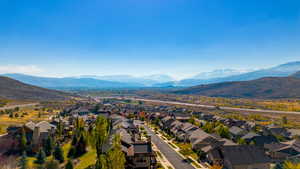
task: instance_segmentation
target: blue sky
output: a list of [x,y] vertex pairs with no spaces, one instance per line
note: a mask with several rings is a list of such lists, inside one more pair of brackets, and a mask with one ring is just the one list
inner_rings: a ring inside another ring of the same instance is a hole
[[112,0],[106,1],[100,0],[0,0],[0,72],[20,72],[39,75],[50,76],[99,75],[126,74],[136,75],[167,74],[179,78],[187,77],[201,72],[224,68],[245,69],[254,69],[272,66],[286,62],[300,60],[300,0],[294,0]]

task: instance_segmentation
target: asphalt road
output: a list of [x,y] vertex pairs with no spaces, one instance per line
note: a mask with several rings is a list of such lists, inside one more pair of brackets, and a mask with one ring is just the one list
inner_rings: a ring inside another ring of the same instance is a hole
[[141,125],[144,127],[148,134],[152,135],[151,136],[152,143],[154,143],[161,152],[175,168],[176,169],[195,169],[193,166],[186,162],[184,160],[181,156],[166,143],[151,130],[146,126],[141,124],[139,125]]
[[[129,99],[133,100],[149,102],[158,103],[163,103],[167,104],[180,105],[196,107],[211,108],[216,108],[215,106],[209,105],[195,104],[179,102],[171,101],[166,101],[158,100],[146,99],[134,98],[130,98],[122,97],[124,98],[118,97],[101,97],[104,98],[108,98],[125,99]],[[250,109],[242,108],[224,107],[219,107],[219,109],[224,110],[231,110],[248,112],[263,113],[268,113],[285,114],[291,114],[300,115],[300,112],[286,111],[267,110],[259,109]]]

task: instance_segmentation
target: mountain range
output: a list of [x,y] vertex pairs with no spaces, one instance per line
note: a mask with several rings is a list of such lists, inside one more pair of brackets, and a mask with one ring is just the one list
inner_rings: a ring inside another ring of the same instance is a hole
[[244,81],[257,79],[265,77],[285,77],[290,75],[300,70],[300,61],[296,62],[291,62],[283,64],[273,67],[265,69],[262,69],[254,71],[244,73],[240,73],[240,74],[223,77],[207,78],[200,78],[198,75],[198,78],[183,79],[183,80],[175,82],[170,82],[158,84],[157,86],[161,87],[166,86],[181,86],[186,87],[199,85],[204,84],[208,84],[224,82],[240,81]]
[[30,85],[29,85],[7,77],[0,76],[0,98],[3,98],[13,100],[18,100],[39,101],[51,101],[64,100],[73,96],[72,94],[54,90],[47,89]]
[[48,77],[43,77],[33,76],[21,74],[3,74],[3,76],[9,77],[20,81],[29,84],[46,88],[57,89],[98,89],[105,88],[103,89],[112,88],[132,88],[155,87],[188,87],[195,86],[203,84],[208,84],[225,82],[242,81],[253,80],[265,77],[285,77],[293,74],[300,70],[300,62],[290,62],[266,69],[262,69],[248,72],[231,69],[222,69],[209,72],[204,72],[194,76],[194,77],[177,81],[176,81],[171,77],[167,75],[153,75],[140,77],[136,77],[128,75],[118,75],[104,76],[90,75],[71,77],[58,78]]
[[216,69],[218,70],[214,70],[209,72],[203,72],[196,75],[189,79],[206,79],[219,78],[226,77],[230,76],[237,75],[248,72],[250,71],[244,71],[233,69]]
[[94,78],[84,77],[81,78],[71,77],[62,78],[44,77],[33,76],[21,74],[4,74],[3,76],[9,77],[22,82],[25,83],[46,88],[55,89],[87,89],[108,88],[122,88],[141,87],[142,85],[143,84],[131,83],[124,83],[112,81],[100,80]]
[[266,77],[254,80],[246,81],[224,82],[205,85],[200,85],[179,90],[178,90],[173,93],[179,94],[200,95],[205,96],[218,97],[241,98],[269,99],[292,98],[300,98],[300,71],[288,77]]
[[146,86],[150,87],[155,84],[159,83],[163,83],[171,81],[173,81],[175,80],[171,77],[167,75],[157,74],[153,75],[137,77],[128,75],[117,75],[103,76],[89,75],[79,76],[76,78],[91,78],[95,79],[108,81],[115,82],[126,83],[133,84],[137,85],[141,87],[146,87]]

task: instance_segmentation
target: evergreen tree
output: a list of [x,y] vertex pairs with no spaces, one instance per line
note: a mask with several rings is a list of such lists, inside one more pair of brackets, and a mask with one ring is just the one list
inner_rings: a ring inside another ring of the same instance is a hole
[[22,152],[26,151],[27,143],[26,135],[24,127],[23,126],[21,135],[20,140],[20,149]]
[[44,164],[39,164],[41,165],[37,165],[35,169],[45,169],[45,168]]
[[65,167],[65,169],[73,169],[74,168],[73,164],[71,160],[69,160]]
[[53,153],[54,158],[60,162],[61,163],[65,162],[64,161],[63,151],[59,144],[57,144]]
[[59,169],[59,165],[58,161],[52,159],[52,160],[46,162],[45,165],[45,169]]
[[16,112],[14,116],[17,118],[19,117],[19,114],[17,113]]
[[203,130],[208,133],[212,133],[214,130],[214,123],[212,122],[208,122],[204,124],[206,125],[203,126]]
[[246,145],[247,143],[244,139],[240,138],[238,140],[238,144],[242,145]]
[[283,126],[284,125],[288,123],[287,117],[285,116],[283,116],[281,121],[282,121]]
[[78,157],[84,154],[85,152],[86,154],[87,141],[83,135],[82,134],[79,140],[77,145],[76,146],[76,154],[75,152],[76,156],[77,157]]
[[44,151],[42,150],[44,149],[40,149],[36,157],[36,159],[35,163],[38,164],[44,164],[45,162],[45,160],[46,156]]
[[70,158],[73,158],[75,156],[76,152],[76,150],[75,146],[71,146],[70,150],[69,151],[67,156]]
[[13,118],[14,116],[13,112],[10,112],[9,115],[10,118]]
[[103,146],[107,140],[109,135],[109,130],[110,128],[108,120],[104,117],[102,116],[98,116],[96,121],[95,128],[93,133],[94,145],[96,149],[98,159],[103,152]]
[[100,105],[98,104],[96,104],[92,111],[93,113],[97,113],[99,111],[100,107]]
[[47,139],[45,144],[44,147],[45,152],[46,156],[50,156],[52,153],[54,148],[54,144],[52,139],[53,138],[49,136]]
[[222,125],[219,125],[218,129],[217,130],[217,134],[223,138],[230,138],[230,135],[229,130],[226,126]]
[[[120,143],[120,137],[119,135],[115,135],[114,137],[113,146],[111,150],[107,153],[107,157],[109,169],[124,169],[125,167],[125,162],[126,162],[124,153],[122,151]],[[113,161],[115,163],[110,163]]]
[[75,136],[74,134],[72,140],[71,145],[76,145],[78,141],[76,134]]
[[59,122],[57,126],[57,130],[56,131],[58,140],[59,139],[61,139],[63,135],[63,130],[64,126],[61,120],[59,120]]
[[27,156],[25,151],[23,151],[23,154],[19,162],[20,169],[28,169],[28,161]]
[[[109,169],[109,163],[105,154],[101,154],[97,159],[95,167],[95,169]],[[110,163],[112,163],[111,161]]]

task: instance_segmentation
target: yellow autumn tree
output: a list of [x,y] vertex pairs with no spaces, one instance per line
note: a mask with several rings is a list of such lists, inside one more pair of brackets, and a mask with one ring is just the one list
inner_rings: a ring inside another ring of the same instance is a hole
[[216,164],[212,165],[209,169],[223,169],[223,166],[221,165]]
[[300,163],[294,163],[290,161],[285,161],[283,165],[283,169],[300,169]]

